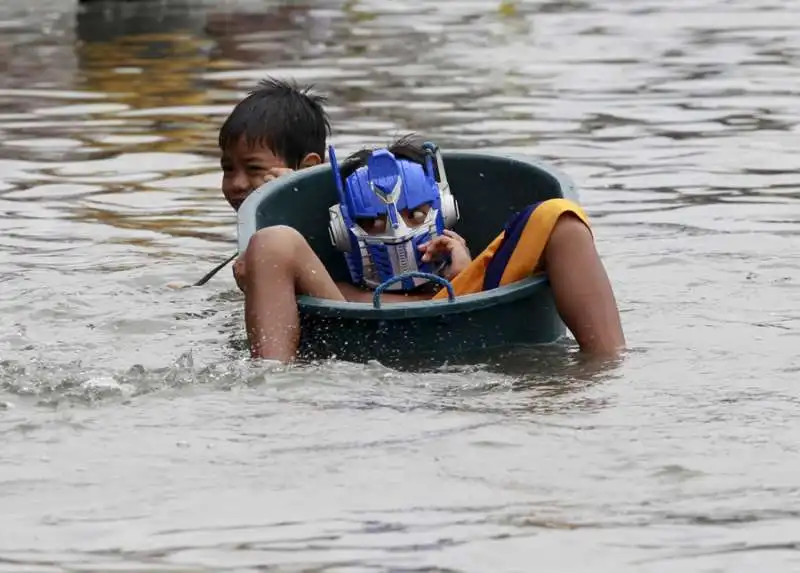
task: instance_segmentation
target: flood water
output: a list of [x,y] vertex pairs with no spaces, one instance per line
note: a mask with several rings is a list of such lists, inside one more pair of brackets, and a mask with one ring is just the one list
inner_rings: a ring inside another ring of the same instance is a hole
[[[82,13],[72,0],[4,0],[0,5],[0,473],[0,572],[169,571],[727,572],[800,571],[800,483],[797,476],[800,429],[800,156],[800,4],[791,0],[528,0],[366,1],[94,3]],[[570,341],[549,350],[520,352],[476,366],[449,365],[428,374],[401,373],[378,364],[321,363],[290,368],[251,364],[244,349],[242,300],[228,267],[203,288],[176,290],[170,283],[191,283],[235,250],[235,218],[219,192],[216,131],[234,103],[267,74],[314,83],[329,96],[335,144],[345,152],[415,129],[451,148],[486,147],[541,155],[575,178],[618,298],[630,351],[619,366],[594,373],[581,364]]]

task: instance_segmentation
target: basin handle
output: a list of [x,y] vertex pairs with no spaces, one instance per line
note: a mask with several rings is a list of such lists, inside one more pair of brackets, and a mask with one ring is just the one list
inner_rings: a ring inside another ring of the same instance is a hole
[[407,278],[422,278],[439,284],[447,289],[448,297],[449,302],[454,302],[455,298],[454,290],[451,282],[444,278],[438,275],[417,271],[411,271],[393,277],[379,285],[375,290],[373,296],[373,306],[376,310],[381,308],[381,295],[385,289],[393,284],[401,281]]

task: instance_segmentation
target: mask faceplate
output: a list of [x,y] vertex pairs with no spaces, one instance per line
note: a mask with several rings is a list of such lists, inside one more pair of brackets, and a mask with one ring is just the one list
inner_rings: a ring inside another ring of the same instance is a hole
[[[375,288],[387,280],[410,271],[438,274],[444,266],[443,262],[422,262],[418,246],[443,233],[444,229],[452,227],[459,218],[456,202],[449,190],[440,155],[434,146],[430,145],[424,166],[404,159],[398,159],[386,149],[373,150],[365,165],[353,172],[343,184],[333,148],[328,148],[340,202],[329,209],[330,220],[329,231],[334,247],[344,252],[353,282]],[[430,207],[420,225],[408,225],[400,213],[405,209],[409,213],[425,205]],[[359,225],[357,220],[386,219],[385,229],[379,233],[369,233]],[[409,278],[389,287],[386,291],[408,291],[427,281],[417,278]],[[440,181],[435,180],[433,165],[434,156],[438,163]]]

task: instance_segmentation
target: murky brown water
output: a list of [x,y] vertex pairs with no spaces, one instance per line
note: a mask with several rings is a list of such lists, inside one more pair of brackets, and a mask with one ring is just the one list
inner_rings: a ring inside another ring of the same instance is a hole
[[[501,8],[499,0],[296,2],[287,4],[181,1],[78,12],[72,0],[6,0],[0,4],[0,314],[0,571],[342,571],[575,572],[800,571],[800,487],[797,483],[800,383],[800,158],[800,4],[791,0],[611,0],[515,2],[516,9]],[[418,129],[448,146],[524,150],[551,160],[578,181],[616,290],[632,352],[620,367],[600,375],[585,372],[566,349],[508,357],[503,364],[411,376],[374,365],[325,364],[286,370],[250,365],[242,349],[241,301],[228,268],[203,289],[170,290],[168,282],[194,281],[235,249],[235,219],[219,194],[215,132],[234,102],[268,72],[313,82],[330,95],[336,145],[348,149]]]

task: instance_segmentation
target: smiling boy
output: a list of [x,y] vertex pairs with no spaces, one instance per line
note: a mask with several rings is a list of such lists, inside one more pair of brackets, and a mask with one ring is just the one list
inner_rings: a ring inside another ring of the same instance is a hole
[[[220,129],[218,143],[221,154],[222,192],[229,204],[237,211],[249,194],[267,182],[290,172],[319,164],[324,161],[327,138],[331,131],[330,122],[324,107],[325,97],[311,92],[311,86],[301,88],[293,83],[268,77],[259,83],[258,87],[236,105]],[[239,287],[243,290],[244,261],[241,256],[235,262],[233,272]]]

